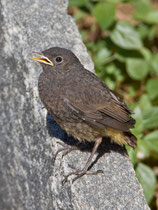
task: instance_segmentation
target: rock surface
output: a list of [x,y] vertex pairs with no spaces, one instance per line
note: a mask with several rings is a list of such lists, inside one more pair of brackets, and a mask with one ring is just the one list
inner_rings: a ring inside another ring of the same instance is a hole
[[124,149],[116,145],[112,144],[107,139],[98,152],[95,157],[100,157],[91,170],[103,169],[104,173],[96,176],[84,176],[72,185],[71,178],[63,187],[61,183],[64,174],[69,173],[72,169],[67,165],[70,164],[82,168],[91,150],[85,151],[74,151],[68,155],[61,161],[61,154],[58,157],[54,167],[52,163],[52,159],[55,153],[61,146],[57,144],[57,141],[73,141],[73,138],[67,138],[67,136],[47,113],[39,99],[37,89],[37,82],[41,69],[40,65],[30,61],[28,58],[31,56],[33,51],[40,51],[53,46],[58,46],[70,49],[77,55],[86,68],[93,69],[93,64],[82,41],[76,26],[72,18],[68,16],[66,11],[68,2],[63,0],[23,0],[0,0],[0,57],[1,55],[0,64],[0,125],[1,129],[0,138],[0,210],[16,209],[41,210],[56,210],[60,209],[69,210],[76,210],[85,209],[89,210],[100,209],[127,209],[142,210],[149,209],[144,198],[143,191],[135,176],[135,173],[129,160],[125,155]]

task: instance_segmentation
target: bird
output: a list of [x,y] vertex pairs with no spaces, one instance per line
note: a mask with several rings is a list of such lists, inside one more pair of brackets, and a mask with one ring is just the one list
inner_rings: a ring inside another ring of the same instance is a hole
[[131,116],[132,112],[128,107],[125,102],[118,97],[112,90],[110,90],[106,84],[92,72],[84,68],[84,67],[76,55],[70,50],[58,47],[53,47],[41,52],[35,52],[37,56],[30,58],[33,60],[41,64],[43,70],[39,76],[38,85],[39,96],[41,100],[48,112],[55,120],[60,127],[66,131],[68,135],[73,137],[79,140],[79,142],[84,141],[94,142],[94,146],[90,155],[83,169],[75,171],[67,175],[65,180],[66,182],[69,176],[76,175],[75,180],[84,175],[87,174],[93,157],[98,148],[101,143],[104,136],[108,136],[116,143],[122,146],[127,144],[133,148],[137,148],[137,138],[131,133],[130,129],[134,127],[135,121]]

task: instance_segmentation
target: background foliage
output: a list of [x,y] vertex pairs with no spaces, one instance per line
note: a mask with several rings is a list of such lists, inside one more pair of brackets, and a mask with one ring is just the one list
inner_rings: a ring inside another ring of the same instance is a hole
[[135,113],[133,117],[136,119],[136,126],[133,132],[138,138],[138,146],[136,151],[129,147],[127,149],[136,171],[137,176],[144,190],[145,196],[152,209],[158,209],[158,128],[158,45],[158,0],[102,0],[69,0],[69,14],[73,15],[78,25],[84,41],[92,57],[95,64],[95,69],[98,76],[107,83],[108,86],[122,97]]

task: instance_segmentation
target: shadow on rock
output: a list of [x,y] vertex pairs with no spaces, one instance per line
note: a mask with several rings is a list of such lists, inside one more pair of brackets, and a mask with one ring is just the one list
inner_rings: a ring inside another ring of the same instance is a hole
[[[90,142],[84,141],[85,142],[80,142],[76,139],[72,137],[69,137],[65,131],[58,125],[52,116],[48,113],[46,119],[47,125],[47,129],[50,136],[53,137],[57,138],[63,141],[63,143],[68,144],[66,145],[74,146],[78,147],[79,150],[87,152],[91,152],[94,145],[94,142]],[[126,156],[127,154],[125,147],[121,147],[121,146],[114,143],[111,143],[111,141],[109,137],[103,137],[103,140],[97,151],[98,153],[97,157],[96,158],[92,163],[90,167],[91,168],[98,160],[101,157],[106,153],[111,153],[109,152],[114,151]]]

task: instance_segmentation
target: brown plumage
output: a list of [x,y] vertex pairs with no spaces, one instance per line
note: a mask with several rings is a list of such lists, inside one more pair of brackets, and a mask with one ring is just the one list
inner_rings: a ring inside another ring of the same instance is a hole
[[[136,138],[131,134],[130,129],[134,127],[135,121],[130,115],[132,113],[125,103],[110,90],[105,83],[100,80],[96,75],[85,69],[76,56],[71,51],[61,48],[55,47],[38,54],[42,57],[40,58],[31,58],[42,64],[43,70],[39,78],[39,93],[41,100],[48,111],[54,118],[59,125],[70,135],[80,140],[95,141],[97,142],[94,147],[95,152],[100,143],[103,136],[110,136],[112,140],[121,145],[127,144],[135,148],[136,146]],[[83,175],[83,171],[86,173],[89,167],[85,169],[71,174]],[[88,162],[88,167],[90,163]]]

